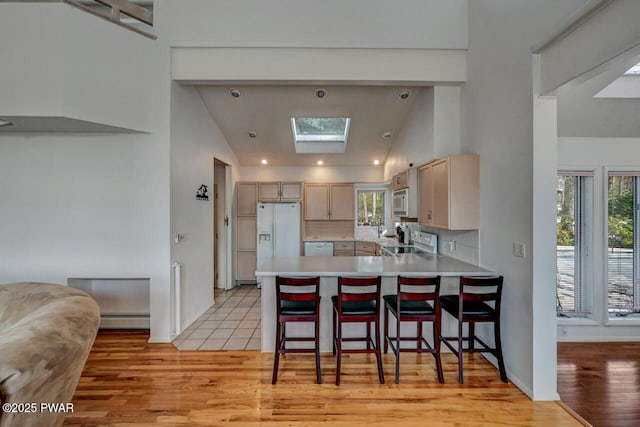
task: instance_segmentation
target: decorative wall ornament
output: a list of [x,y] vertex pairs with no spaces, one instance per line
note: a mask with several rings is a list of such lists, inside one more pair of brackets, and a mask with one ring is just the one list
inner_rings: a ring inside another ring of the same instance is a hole
[[203,200],[208,201],[209,199],[207,192],[208,191],[207,186],[203,184],[200,187],[196,192],[196,199],[199,200]]

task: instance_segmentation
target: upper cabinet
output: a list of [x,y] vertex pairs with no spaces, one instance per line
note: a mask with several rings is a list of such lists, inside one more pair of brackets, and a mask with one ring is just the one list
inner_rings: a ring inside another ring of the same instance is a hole
[[400,190],[409,187],[409,170],[407,170],[393,176],[391,186],[392,191]]
[[237,216],[255,216],[257,209],[257,192],[258,188],[256,183],[237,183]]
[[445,158],[434,161],[419,168],[418,174],[419,194],[419,222],[423,225],[438,228],[455,230],[478,229],[479,225],[479,159],[477,155],[452,155]]
[[281,202],[300,201],[302,198],[302,182],[259,182],[258,200],[262,202]]
[[304,184],[305,195],[304,200],[304,220],[354,220],[355,215],[354,208],[354,185],[350,183],[343,184]]

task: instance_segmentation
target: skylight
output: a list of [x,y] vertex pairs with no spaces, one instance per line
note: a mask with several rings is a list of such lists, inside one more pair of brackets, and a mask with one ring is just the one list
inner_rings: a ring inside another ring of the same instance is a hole
[[346,148],[347,137],[349,130],[350,118],[299,117],[291,119],[292,130],[294,138],[295,148],[297,153],[344,153]]
[[640,76],[640,63],[635,65],[628,70],[626,71],[624,75]]

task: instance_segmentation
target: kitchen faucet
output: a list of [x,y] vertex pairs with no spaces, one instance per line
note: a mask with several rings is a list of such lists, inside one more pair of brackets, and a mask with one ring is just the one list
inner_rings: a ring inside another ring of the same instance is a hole
[[381,228],[382,226],[381,221],[378,221],[377,228],[377,235],[379,239],[381,236]]

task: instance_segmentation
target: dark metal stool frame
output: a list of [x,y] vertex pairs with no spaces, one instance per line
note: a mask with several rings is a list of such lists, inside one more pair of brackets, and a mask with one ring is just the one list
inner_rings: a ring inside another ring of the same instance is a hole
[[[276,276],[276,293],[277,311],[276,340],[272,384],[276,384],[277,380],[280,354],[291,353],[315,353],[317,382],[321,385],[320,350],[319,340],[320,332],[319,311],[320,313],[319,277],[295,278]],[[286,337],[286,322],[314,322],[315,332],[313,337]],[[314,342],[314,348],[301,348],[289,349],[285,348],[287,342]],[[292,292],[295,287],[313,287],[312,291]],[[282,286],[291,288],[283,291]]]
[[[340,384],[342,354],[353,353],[374,353],[376,357],[378,370],[379,382],[384,385],[384,375],[380,347],[380,304],[381,276],[375,277],[338,277],[338,295],[332,297],[333,309],[333,354],[337,356],[336,385]],[[342,338],[342,324],[355,322],[366,323],[366,337]],[[342,349],[342,342],[366,342],[366,349]],[[371,323],[375,328],[375,344],[373,341],[371,331]]]
[[[399,383],[400,352],[431,353],[435,358],[438,381],[444,383],[440,351],[441,319],[441,313],[439,297],[441,276],[431,277],[409,277],[397,276],[397,295],[384,295],[385,309],[384,342],[384,353],[387,354],[389,345],[396,357],[395,378],[395,384]],[[402,322],[416,322],[417,330],[416,336],[402,337],[400,331]],[[433,347],[429,344],[423,335],[423,322],[432,322],[433,330]],[[395,338],[389,335],[390,313],[396,318],[396,327]],[[416,343],[416,348],[401,348],[401,341],[410,341]]]
[[[500,319],[501,297],[503,281],[503,276],[490,278],[460,277],[459,295],[444,295],[440,296],[441,309],[449,313],[458,320],[458,337],[441,337],[442,342],[458,357],[458,367],[459,383],[463,384],[463,353],[488,352],[497,357],[501,381],[508,383],[503,356],[500,335]],[[489,322],[494,324],[494,335],[495,347],[491,347],[475,335],[475,323]],[[468,337],[463,336],[463,323],[468,323]],[[450,344],[453,340],[457,342],[457,348]],[[482,348],[475,348],[475,342],[479,343]],[[462,347],[465,340],[468,344],[467,348]],[[488,302],[494,302],[494,307],[489,306]],[[494,291],[488,290],[495,287]],[[471,293],[466,290],[473,290]]]

